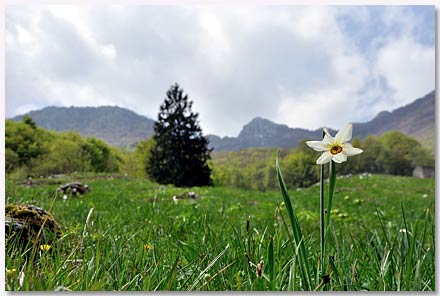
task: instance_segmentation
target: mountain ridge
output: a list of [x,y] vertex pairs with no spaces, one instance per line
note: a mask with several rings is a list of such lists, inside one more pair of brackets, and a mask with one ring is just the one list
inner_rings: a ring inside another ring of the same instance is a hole
[[[435,91],[431,91],[423,97],[419,98],[408,104],[390,111],[380,111],[372,120],[362,123],[354,122],[353,127],[356,133],[354,136],[362,139],[371,134],[377,137],[390,130],[397,130],[414,137],[424,145],[434,151],[435,141]],[[238,137],[226,137],[222,138],[215,135],[208,135],[212,146],[218,151],[231,151],[254,147],[272,147],[289,148],[296,147],[303,139],[318,139],[322,137],[322,128],[314,130],[309,130],[298,128],[291,128],[283,124],[278,124],[266,119],[257,116],[244,126]],[[336,131],[329,129],[333,135]]]
[[76,130],[82,135],[88,137],[95,137],[103,140],[111,145],[121,147],[132,147],[141,140],[149,138],[153,133],[154,120],[142,115],[140,115],[131,110],[116,106],[82,107],[63,107],[49,106],[42,109],[29,112],[25,114],[13,117],[12,120],[21,121],[24,115],[28,115],[32,117],[37,124],[43,128],[57,131]]
[[[128,109],[116,106],[84,107],[61,107],[49,106],[42,109],[29,112],[12,118],[12,120],[21,121],[24,115],[30,115],[40,127],[57,131],[76,130],[82,135],[99,138],[114,146],[133,148],[140,140],[147,139],[153,134],[154,120]],[[435,141],[435,90],[406,105],[392,110],[379,112],[372,120],[362,123],[354,122],[355,137],[362,139],[371,134],[379,136],[390,130],[397,130],[414,137],[427,147],[434,151]],[[291,148],[296,147],[303,139],[318,139],[322,137],[322,129],[310,130],[299,128],[292,128],[284,124],[279,124],[261,117],[255,117],[249,123],[245,124],[237,137],[221,137],[209,134],[210,147],[217,151],[231,151],[254,147],[270,147]],[[330,129],[331,134],[335,134],[336,131]]]

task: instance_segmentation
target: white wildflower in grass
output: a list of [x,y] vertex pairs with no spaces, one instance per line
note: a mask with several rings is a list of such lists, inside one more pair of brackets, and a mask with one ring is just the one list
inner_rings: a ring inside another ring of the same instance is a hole
[[[332,264],[326,250],[327,248],[326,244],[327,238],[330,234],[329,230],[332,201],[334,193],[336,178],[335,163],[341,163],[346,161],[347,157],[362,153],[361,149],[353,147],[349,142],[352,137],[352,124],[348,124],[337,133],[333,138],[327,129],[323,130],[323,141],[307,141],[306,144],[316,151],[321,151],[321,156],[317,159],[316,163],[321,166],[320,171],[320,246],[321,255],[319,270],[320,277],[322,282],[315,288],[315,292],[323,287],[324,291],[329,287],[325,286],[329,283],[329,275],[325,274],[327,269],[327,264]],[[309,289],[312,280],[310,271],[308,266],[306,250],[302,238],[302,233],[300,225],[291,205],[290,199],[279,166],[278,157],[276,158],[276,165],[277,175],[283,197],[291,222],[293,230],[295,242],[298,249],[298,261],[300,264],[300,271],[302,279],[305,284],[305,289]],[[325,201],[324,190],[324,164],[330,163],[329,170],[329,188],[327,201]],[[336,212],[339,218],[347,218],[349,214]]]
[[317,159],[316,164],[324,164],[329,162],[332,160],[337,163],[341,163],[346,161],[348,156],[356,155],[362,153],[361,149],[353,147],[349,142],[352,137],[352,124],[347,124],[344,128],[337,133],[335,137],[331,136],[327,129],[324,129],[325,136],[322,141],[307,141],[306,144],[314,150],[323,152],[321,156]]

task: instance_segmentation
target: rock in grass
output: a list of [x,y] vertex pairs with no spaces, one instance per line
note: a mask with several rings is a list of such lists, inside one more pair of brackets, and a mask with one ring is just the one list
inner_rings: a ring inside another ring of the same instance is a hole
[[73,183],[68,183],[60,186],[60,187],[56,190],[61,192],[65,195],[68,193],[70,193],[75,196],[79,193],[81,195],[85,194],[85,193],[90,191],[90,187],[89,189],[88,185],[84,185],[78,182],[71,182]]
[[174,194],[173,199],[176,203],[179,200],[190,200],[190,199],[194,200],[199,198],[199,195],[197,193],[193,192],[186,192],[179,195],[175,195]]
[[60,225],[55,220],[52,214],[41,208],[31,205],[16,205],[13,204],[5,206],[5,237],[8,242],[14,243],[24,247],[30,243],[35,245],[38,244],[52,244],[56,238],[60,238],[62,233]]

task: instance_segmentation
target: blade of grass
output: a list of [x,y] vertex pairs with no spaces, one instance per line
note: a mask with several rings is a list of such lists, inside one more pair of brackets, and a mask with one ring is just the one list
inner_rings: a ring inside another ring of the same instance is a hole
[[310,271],[308,266],[306,250],[304,243],[304,239],[299,222],[295,213],[294,213],[292,205],[282,175],[279,164],[279,155],[280,149],[278,149],[276,160],[276,168],[279,185],[281,190],[284,201],[290,220],[293,232],[296,245],[299,250],[298,254],[299,254],[298,258],[301,274],[303,281],[305,290],[311,290],[310,282],[311,284],[310,275]]
[[288,287],[289,291],[294,291],[296,290],[295,287],[296,268],[296,261],[294,257],[290,266],[289,273],[289,278]]
[[[334,262],[334,260],[332,256],[330,256],[329,259],[329,264],[334,275],[333,279],[337,280],[338,284],[342,287],[344,287],[343,283],[342,283],[340,275],[336,266]],[[346,290],[345,287],[344,290]]]
[[268,249],[268,261],[269,279],[269,288],[272,292],[274,285],[274,254],[273,237],[270,237],[270,239]]
[[[406,268],[404,276],[405,288],[405,289],[409,289],[410,283],[410,273],[412,261],[412,255],[410,251],[412,247],[412,242],[409,233],[408,225],[407,224],[403,204],[401,201],[402,221],[403,219],[404,228],[404,232],[408,246],[405,248],[406,250],[403,253],[403,259],[405,260]],[[409,247],[410,250],[407,250],[408,247]],[[403,265],[402,268],[404,267]]]
[[168,283],[166,287],[166,290],[169,291],[171,289],[176,273],[179,260],[179,257],[177,257],[172,269],[172,270],[168,277]]
[[207,266],[199,275],[196,279],[192,285],[189,290],[193,290],[197,285],[200,281],[204,275],[225,253],[229,247],[231,245],[227,244],[224,250],[217,255]]
[[382,220],[381,214],[378,208],[376,202],[375,204],[376,214],[379,220],[382,231],[385,239],[388,245],[391,245],[386,231],[383,223],[383,218]]
[[177,257],[173,266],[173,267],[170,272],[166,278],[165,277],[161,279],[153,290],[154,291],[163,290],[163,283],[166,281],[168,281],[167,287],[169,286],[170,280],[171,279],[173,278],[173,271],[177,268],[179,260],[179,257]]
[[420,245],[423,250],[424,248],[425,243],[427,228],[428,221],[429,219],[429,206],[426,211],[426,215],[425,216],[423,229],[421,243]]
[[214,279],[221,274],[227,269],[231,266],[237,261],[235,260],[233,261],[224,267],[218,272],[212,276],[209,280],[205,281],[203,285],[200,287],[202,288],[212,281]]

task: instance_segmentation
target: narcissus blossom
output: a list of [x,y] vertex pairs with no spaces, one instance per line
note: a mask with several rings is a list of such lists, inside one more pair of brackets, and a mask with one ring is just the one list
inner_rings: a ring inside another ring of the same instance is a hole
[[316,164],[324,164],[329,162],[332,160],[337,163],[341,163],[347,160],[347,157],[355,155],[362,153],[363,150],[353,147],[349,142],[352,137],[352,124],[347,124],[344,128],[339,131],[334,138],[330,134],[327,129],[324,129],[325,135],[322,141],[307,141],[306,144],[314,150],[323,152],[321,156],[317,159]]

